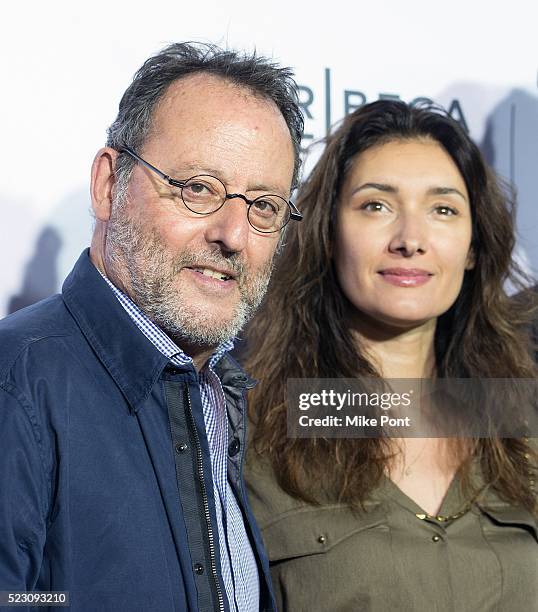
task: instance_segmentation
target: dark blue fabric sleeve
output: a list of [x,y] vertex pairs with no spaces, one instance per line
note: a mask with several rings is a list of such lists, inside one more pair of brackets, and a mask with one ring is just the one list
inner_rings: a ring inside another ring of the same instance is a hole
[[0,386],[0,590],[34,590],[41,568],[46,535],[46,523],[47,491],[46,479],[40,447],[40,433],[32,419],[32,409],[12,386]]

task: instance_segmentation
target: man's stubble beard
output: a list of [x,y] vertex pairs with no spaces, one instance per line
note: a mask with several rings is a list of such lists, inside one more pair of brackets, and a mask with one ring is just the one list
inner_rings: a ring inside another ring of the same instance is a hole
[[[224,254],[221,250],[195,251],[184,250],[173,256],[167,250],[158,234],[153,230],[146,229],[129,217],[125,206],[114,207],[112,216],[108,224],[106,240],[106,256],[107,268],[112,270],[130,297],[141,310],[176,342],[203,347],[214,347],[238,334],[253,315],[265,295],[273,267],[274,255],[261,271],[252,274],[242,260],[240,253]],[[182,281],[177,282],[181,268],[197,266],[225,267],[234,271],[239,290],[239,300],[230,316],[225,318],[215,316],[210,307],[190,303]]]

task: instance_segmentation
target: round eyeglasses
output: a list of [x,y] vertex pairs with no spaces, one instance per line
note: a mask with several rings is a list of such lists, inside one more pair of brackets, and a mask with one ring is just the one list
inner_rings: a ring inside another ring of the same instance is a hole
[[185,180],[175,180],[142,158],[138,154],[128,147],[123,147],[119,152],[124,152],[155,173],[172,186],[180,189],[180,195],[183,203],[191,212],[201,215],[209,215],[219,210],[227,200],[238,198],[242,199],[247,205],[247,218],[250,225],[260,233],[272,233],[277,232],[284,228],[291,218],[300,222],[303,217],[293,203],[276,194],[264,194],[252,200],[248,199],[245,195],[236,193],[228,194],[225,186],[221,180],[211,175],[197,175]]

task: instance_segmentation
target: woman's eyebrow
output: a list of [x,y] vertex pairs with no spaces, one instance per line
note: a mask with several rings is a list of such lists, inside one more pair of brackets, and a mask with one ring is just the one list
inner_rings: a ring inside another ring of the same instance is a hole
[[[352,195],[366,189],[373,189],[389,193],[398,193],[398,188],[388,184],[371,182],[367,182],[354,189]],[[446,186],[440,186],[438,187],[432,187],[428,189],[427,194],[430,195],[457,195],[467,202],[467,198],[462,192],[455,188]]]
[[367,189],[373,189],[385,192],[392,193],[397,193],[398,189],[392,185],[386,184],[381,183],[367,182],[354,189],[352,192],[352,195],[360,191]]
[[467,198],[462,192],[455,188],[451,187],[432,187],[426,192],[430,195],[457,195],[461,197],[467,203]]

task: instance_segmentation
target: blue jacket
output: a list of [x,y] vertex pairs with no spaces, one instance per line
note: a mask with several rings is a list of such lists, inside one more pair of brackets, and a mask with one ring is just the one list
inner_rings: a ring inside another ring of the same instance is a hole
[[[69,591],[72,611],[148,612],[229,610],[220,575],[218,541],[209,452],[196,374],[192,366],[174,367],[138,330],[92,264],[86,250],[65,282],[62,293],[14,314],[0,322],[0,590]],[[230,418],[228,475],[241,507],[259,567],[261,610],[274,610],[267,562],[260,536],[247,502],[242,476],[245,441],[245,390],[254,384],[227,354],[215,369],[222,382]]]

